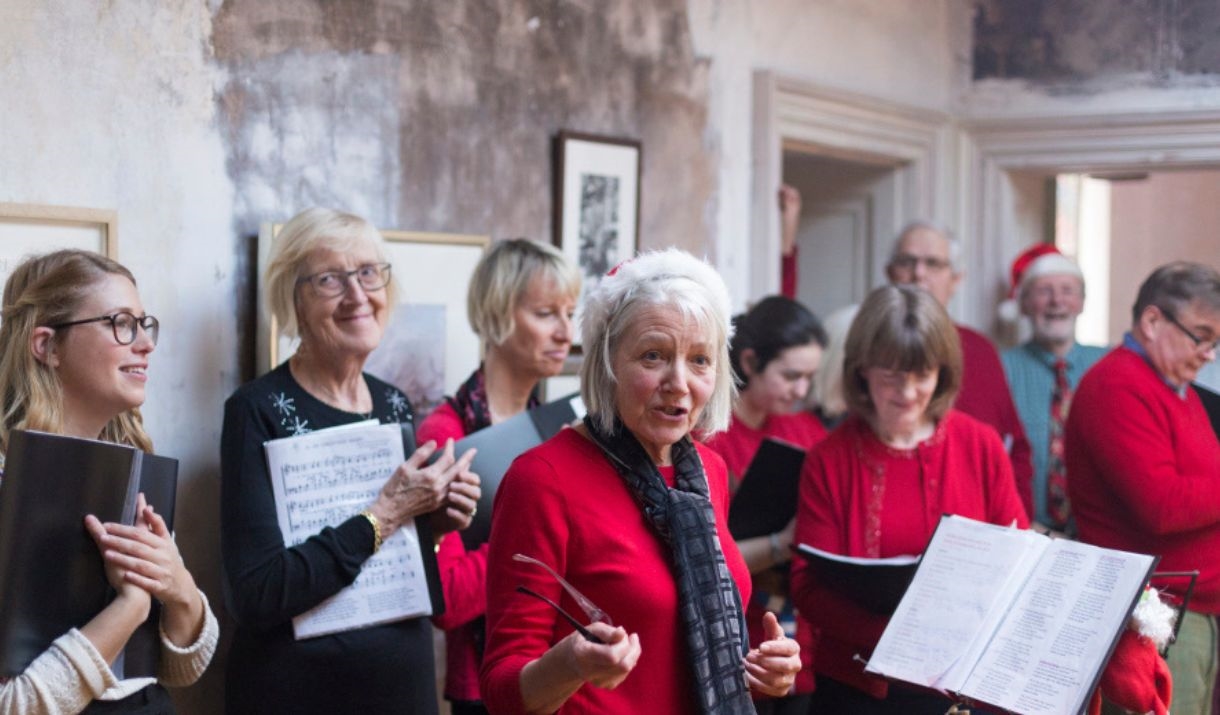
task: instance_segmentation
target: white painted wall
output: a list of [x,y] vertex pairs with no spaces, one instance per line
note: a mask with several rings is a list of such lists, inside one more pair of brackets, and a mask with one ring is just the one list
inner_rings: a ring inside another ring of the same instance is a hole
[[688,0],[688,9],[696,55],[709,57],[711,145],[719,149],[720,173],[714,256],[736,302],[743,307],[748,292],[751,252],[750,217],[752,72],[766,68],[817,84],[912,106],[945,111],[952,105],[968,38],[968,22],[963,26],[960,0],[924,0],[900,3],[894,0],[776,0]]

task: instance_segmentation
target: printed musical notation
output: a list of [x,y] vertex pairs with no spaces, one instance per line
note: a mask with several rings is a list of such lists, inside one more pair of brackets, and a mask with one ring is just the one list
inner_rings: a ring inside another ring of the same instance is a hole
[[[359,426],[346,426],[268,442],[264,445],[276,500],[278,520],[286,545],[295,547],[328,526],[337,526],[355,515],[372,502],[387,479],[405,459],[400,426],[370,424]],[[294,620],[295,636],[300,639],[432,613],[418,533],[410,522],[386,540],[379,551],[367,560],[354,583]]]

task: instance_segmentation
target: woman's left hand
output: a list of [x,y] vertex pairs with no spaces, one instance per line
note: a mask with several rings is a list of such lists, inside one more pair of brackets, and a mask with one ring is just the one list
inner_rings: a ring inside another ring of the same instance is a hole
[[747,681],[750,688],[757,693],[774,697],[782,697],[789,693],[801,668],[799,645],[792,639],[786,637],[774,613],[766,612],[763,619],[763,627],[766,639],[758,648],[750,650],[745,659]]
[[124,570],[124,579],[145,590],[165,606],[164,627],[173,642],[180,645],[192,643],[203,620],[203,603],[193,578],[187,569],[169,530],[165,522],[146,501],[142,493],[138,496],[136,523],[131,526],[115,523],[104,523],[106,535],[103,541],[106,561]]

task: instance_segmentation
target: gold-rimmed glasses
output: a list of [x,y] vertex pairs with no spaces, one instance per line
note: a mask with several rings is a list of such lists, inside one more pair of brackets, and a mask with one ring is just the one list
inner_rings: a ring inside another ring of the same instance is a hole
[[[513,554],[513,559],[519,562],[532,564],[542,568],[559,583],[580,607],[591,622],[598,622],[614,626],[608,614],[597,606],[547,564],[539,560],[521,553]],[[600,644],[605,642],[592,633],[580,622],[554,601],[520,584],[515,590],[543,601],[552,607],[566,620],[588,641]]]

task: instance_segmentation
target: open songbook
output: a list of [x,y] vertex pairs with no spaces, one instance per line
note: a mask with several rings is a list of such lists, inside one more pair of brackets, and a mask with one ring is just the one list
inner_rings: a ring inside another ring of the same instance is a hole
[[939,523],[910,584],[866,666],[868,672],[950,693],[988,706],[1026,715],[1058,715],[1082,712],[1157,561],[1156,557],[1113,550],[947,515]]
[[[414,434],[409,425],[380,424],[370,420],[264,442],[279,524],[286,546],[295,546],[328,526],[337,526],[373,502],[385,482],[414,447]],[[365,562],[355,582],[293,620],[295,638],[301,639],[413,617],[435,615],[444,610],[430,529],[426,517],[406,522]]]

